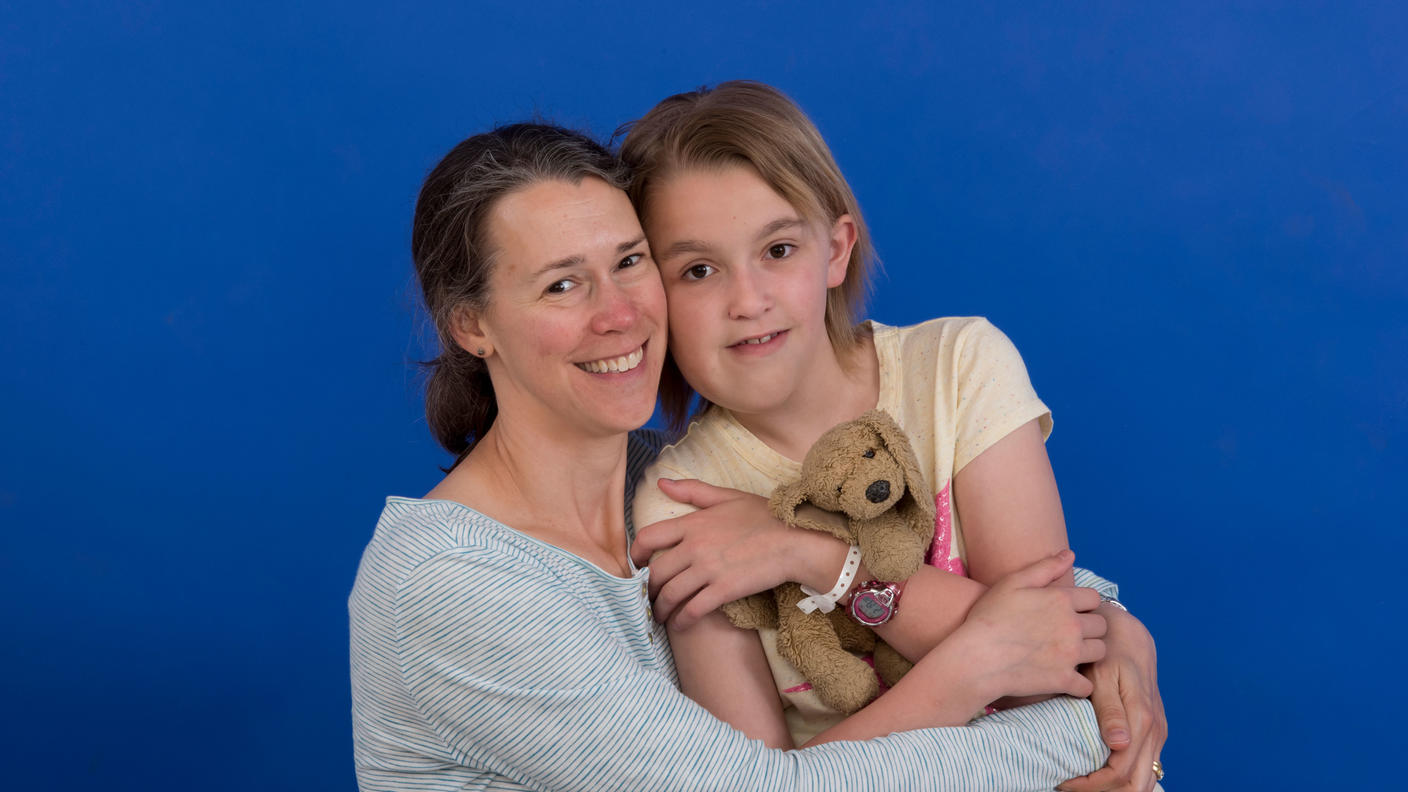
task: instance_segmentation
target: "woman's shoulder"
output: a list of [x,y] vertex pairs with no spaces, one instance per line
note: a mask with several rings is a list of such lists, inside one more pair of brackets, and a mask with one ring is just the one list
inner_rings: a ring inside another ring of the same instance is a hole
[[381,587],[398,588],[428,566],[450,562],[456,565],[488,568],[511,567],[525,573],[533,567],[550,568],[552,559],[538,547],[541,542],[500,523],[458,501],[389,496],[363,556],[358,578],[375,579]]

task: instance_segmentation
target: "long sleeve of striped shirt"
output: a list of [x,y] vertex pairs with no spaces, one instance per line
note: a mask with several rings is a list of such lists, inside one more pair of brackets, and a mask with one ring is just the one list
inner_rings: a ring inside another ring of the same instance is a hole
[[965,727],[912,731],[864,742],[832,743],[797,751],[771,750],[716,719],[680,692],[663,631],[649,616],[645,569],[622,579],[456,503],[392,498],[362,561],[350,603],[354,738],[359,784],[363,790],[458,789],[598,790],[1044,790],[1103,766],[1107,753],[1088,702],[1060,698],[982,718]]

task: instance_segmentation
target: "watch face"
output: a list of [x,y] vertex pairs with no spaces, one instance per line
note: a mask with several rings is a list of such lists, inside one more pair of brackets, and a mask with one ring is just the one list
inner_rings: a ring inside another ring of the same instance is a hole
[[890,608],[888,604],[883,602],[873,593],[868,591],[858,594],[853,604],[853,611],[857,618],[866,623],[883,623],[888,617],[890,613]]

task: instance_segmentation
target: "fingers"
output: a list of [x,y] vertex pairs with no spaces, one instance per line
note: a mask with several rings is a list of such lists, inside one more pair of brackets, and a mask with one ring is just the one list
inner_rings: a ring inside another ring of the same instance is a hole
[[1097,662],[1105,658],[1107,650],[1104,640],[1088,638],[1082,641],[1082,647],[1079,656],[1078,664],[1084,664]]
[[1091,613],[1079,613],[1076,617],[1081,629],[1081,636],[1086,639],[1097,638],[1103,638],[1107,633],[1108,625],[1102,615]]
[[1104,792],[1112,788],[1117,782],[1117,772],[1107,766],[1091,774],[1076,779],[1072,779],[1058,786],[1058,790],[1065,792]]
[[1072,606],[1076,611],[1087,612],[1096,610],[1101,603],[1100,593],[1096,589],[1082,587],[1070,588]]
[[1102,738],[1112,751],[1119,752],[1129,747],[1132,739],[1128,715],[1123,701],[1120,696],[1118,683],[1112,679],[1104,678],[1091,695],[1091,700],[1101,731]]
[[657,621],[664,622],[670,619],[677,609],[697,593],[704,584],[701,576],[691,569],[686,569],[668,580],[660,587],[654,601],[653,614]]
[[683,530],[679,522],[680,518],[673,518],[657,522],[638,530],[630,548],[630,554],[633,561],[638,567],[650,564],[655,553],[679,543],[683,537]]
[[1062,691],[1069,695],[1078,698],[1086,698],[1090,696],[1093,690],[1093,686],[1089,679],[1072,669],[1066,677],[1065,683],[1062,687]]
[[1063,550],[1055,554],[1039,560],[1003,577],[994,587],[1017,588],[1042,588],[1055,581],[1072,568],[1074,553],[1069,550]]
[[711,485],[696,479],[674,479],[662,478],[657,481],[657,486],[671,499],[681,503],[689,504],[701,509],[716,505],[738,496],[740,491]]

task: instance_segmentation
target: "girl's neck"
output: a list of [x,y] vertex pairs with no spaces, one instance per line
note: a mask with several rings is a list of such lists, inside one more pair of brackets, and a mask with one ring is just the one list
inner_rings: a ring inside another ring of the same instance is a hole
[[857,343],[843,356],[828,344],[829,354],[822,357],[804,382],[799,383],[786,403],[773,410],[751,414],[732,413],[737,421],[769,447],[788,458],[799,461],[820,435],[837,424],[854,418],[878,404],[880,384],[880,372],[872,334],[863,328],[858,328]]
[[524,428],[525,422],[508,420],[501,414],[467,457],[426,496],[458,501],[506,525],[588,560],[611,574],[629,576],[624,521],[624,492],[626,461],[626,436],[566,438]]

